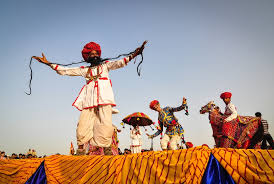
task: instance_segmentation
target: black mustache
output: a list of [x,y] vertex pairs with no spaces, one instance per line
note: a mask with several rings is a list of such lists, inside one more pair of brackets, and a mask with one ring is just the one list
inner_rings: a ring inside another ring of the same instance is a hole
[[99,57],[89,57],[87,61],[87,63],[90,63],[92,67],[93,66],[96,66],[102,63],[103,62],[101,58]]

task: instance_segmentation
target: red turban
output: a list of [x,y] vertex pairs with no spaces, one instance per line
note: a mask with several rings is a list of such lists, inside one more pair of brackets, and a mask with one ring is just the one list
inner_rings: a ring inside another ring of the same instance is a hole
[[159,101],[155,100],[154,100],[150,102],[150,106],[149,107],[154,110],[155,108],[153,107],[157,104],[159,104]]
[[82,55],[85,61],[87,61],[89,53],[93,50],[97,51],[100,57],[101,55],[101,50],[100,45],[94,42],[89,42],[91,43],[86,44],[83,49],[82,51]]
[[232,94],[233,93],[227,92],[225,92],[221,94],[220,97],[221,99],[230,98],[231,98]]
[[192,142],[187,142],[185,143],[187,148],[192,148],[193,146]]

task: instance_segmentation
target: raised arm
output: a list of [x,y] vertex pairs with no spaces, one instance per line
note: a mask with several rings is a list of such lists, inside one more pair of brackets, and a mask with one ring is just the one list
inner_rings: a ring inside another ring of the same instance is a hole
[[173,112],[177,112],[182,110],[186,107],[187,101],[186,103],[186,99],[187,98],[183,97],[183,101],[181,106],[175,108],[171,108],[170,111]]
[[109,62],[105,63],[107,64],[108,70],[113,70],[124,67],[125,66],[134,58],[137,56],[142,53],[146,43],[148,42],[146,41],[144,41],[141,47],[138,47],[134,52],[134,53],[129,56],[124,58],[120,60]]
[[111,61],[107,62],[106,63],[108,70],[113,70],[121,68],[125,66],[126,66],[129,61],[129,57],[125,57],[125,58],[115,61]]
[[44,54],[42,52],[42,57],[33,56],[33,58],[40,62],[49,66],[59,74],[61,75],[76,76],[85,76],[86,71],[85,69],[80,67],[70,68],[65,67],[57,65],[58,64],[53,64],[47,60]]

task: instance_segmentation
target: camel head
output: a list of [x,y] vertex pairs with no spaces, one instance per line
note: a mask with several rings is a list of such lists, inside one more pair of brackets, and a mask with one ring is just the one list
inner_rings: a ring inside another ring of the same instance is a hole
[[210,101],[210,102],[205,105],[206,106],[201,107],[200,114],[203,114],[211,112],[214,108],[215,109],[219,111],[219,107],[216,107],[215,103],[214,105],[214,101]]

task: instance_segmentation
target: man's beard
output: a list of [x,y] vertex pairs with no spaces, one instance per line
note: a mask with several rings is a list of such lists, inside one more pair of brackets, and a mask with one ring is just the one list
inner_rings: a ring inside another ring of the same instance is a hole
[[90,63],[91,67],[96,66],[102,64],[102,59],[99,57],[89,57],[87,61],[86,62]]

